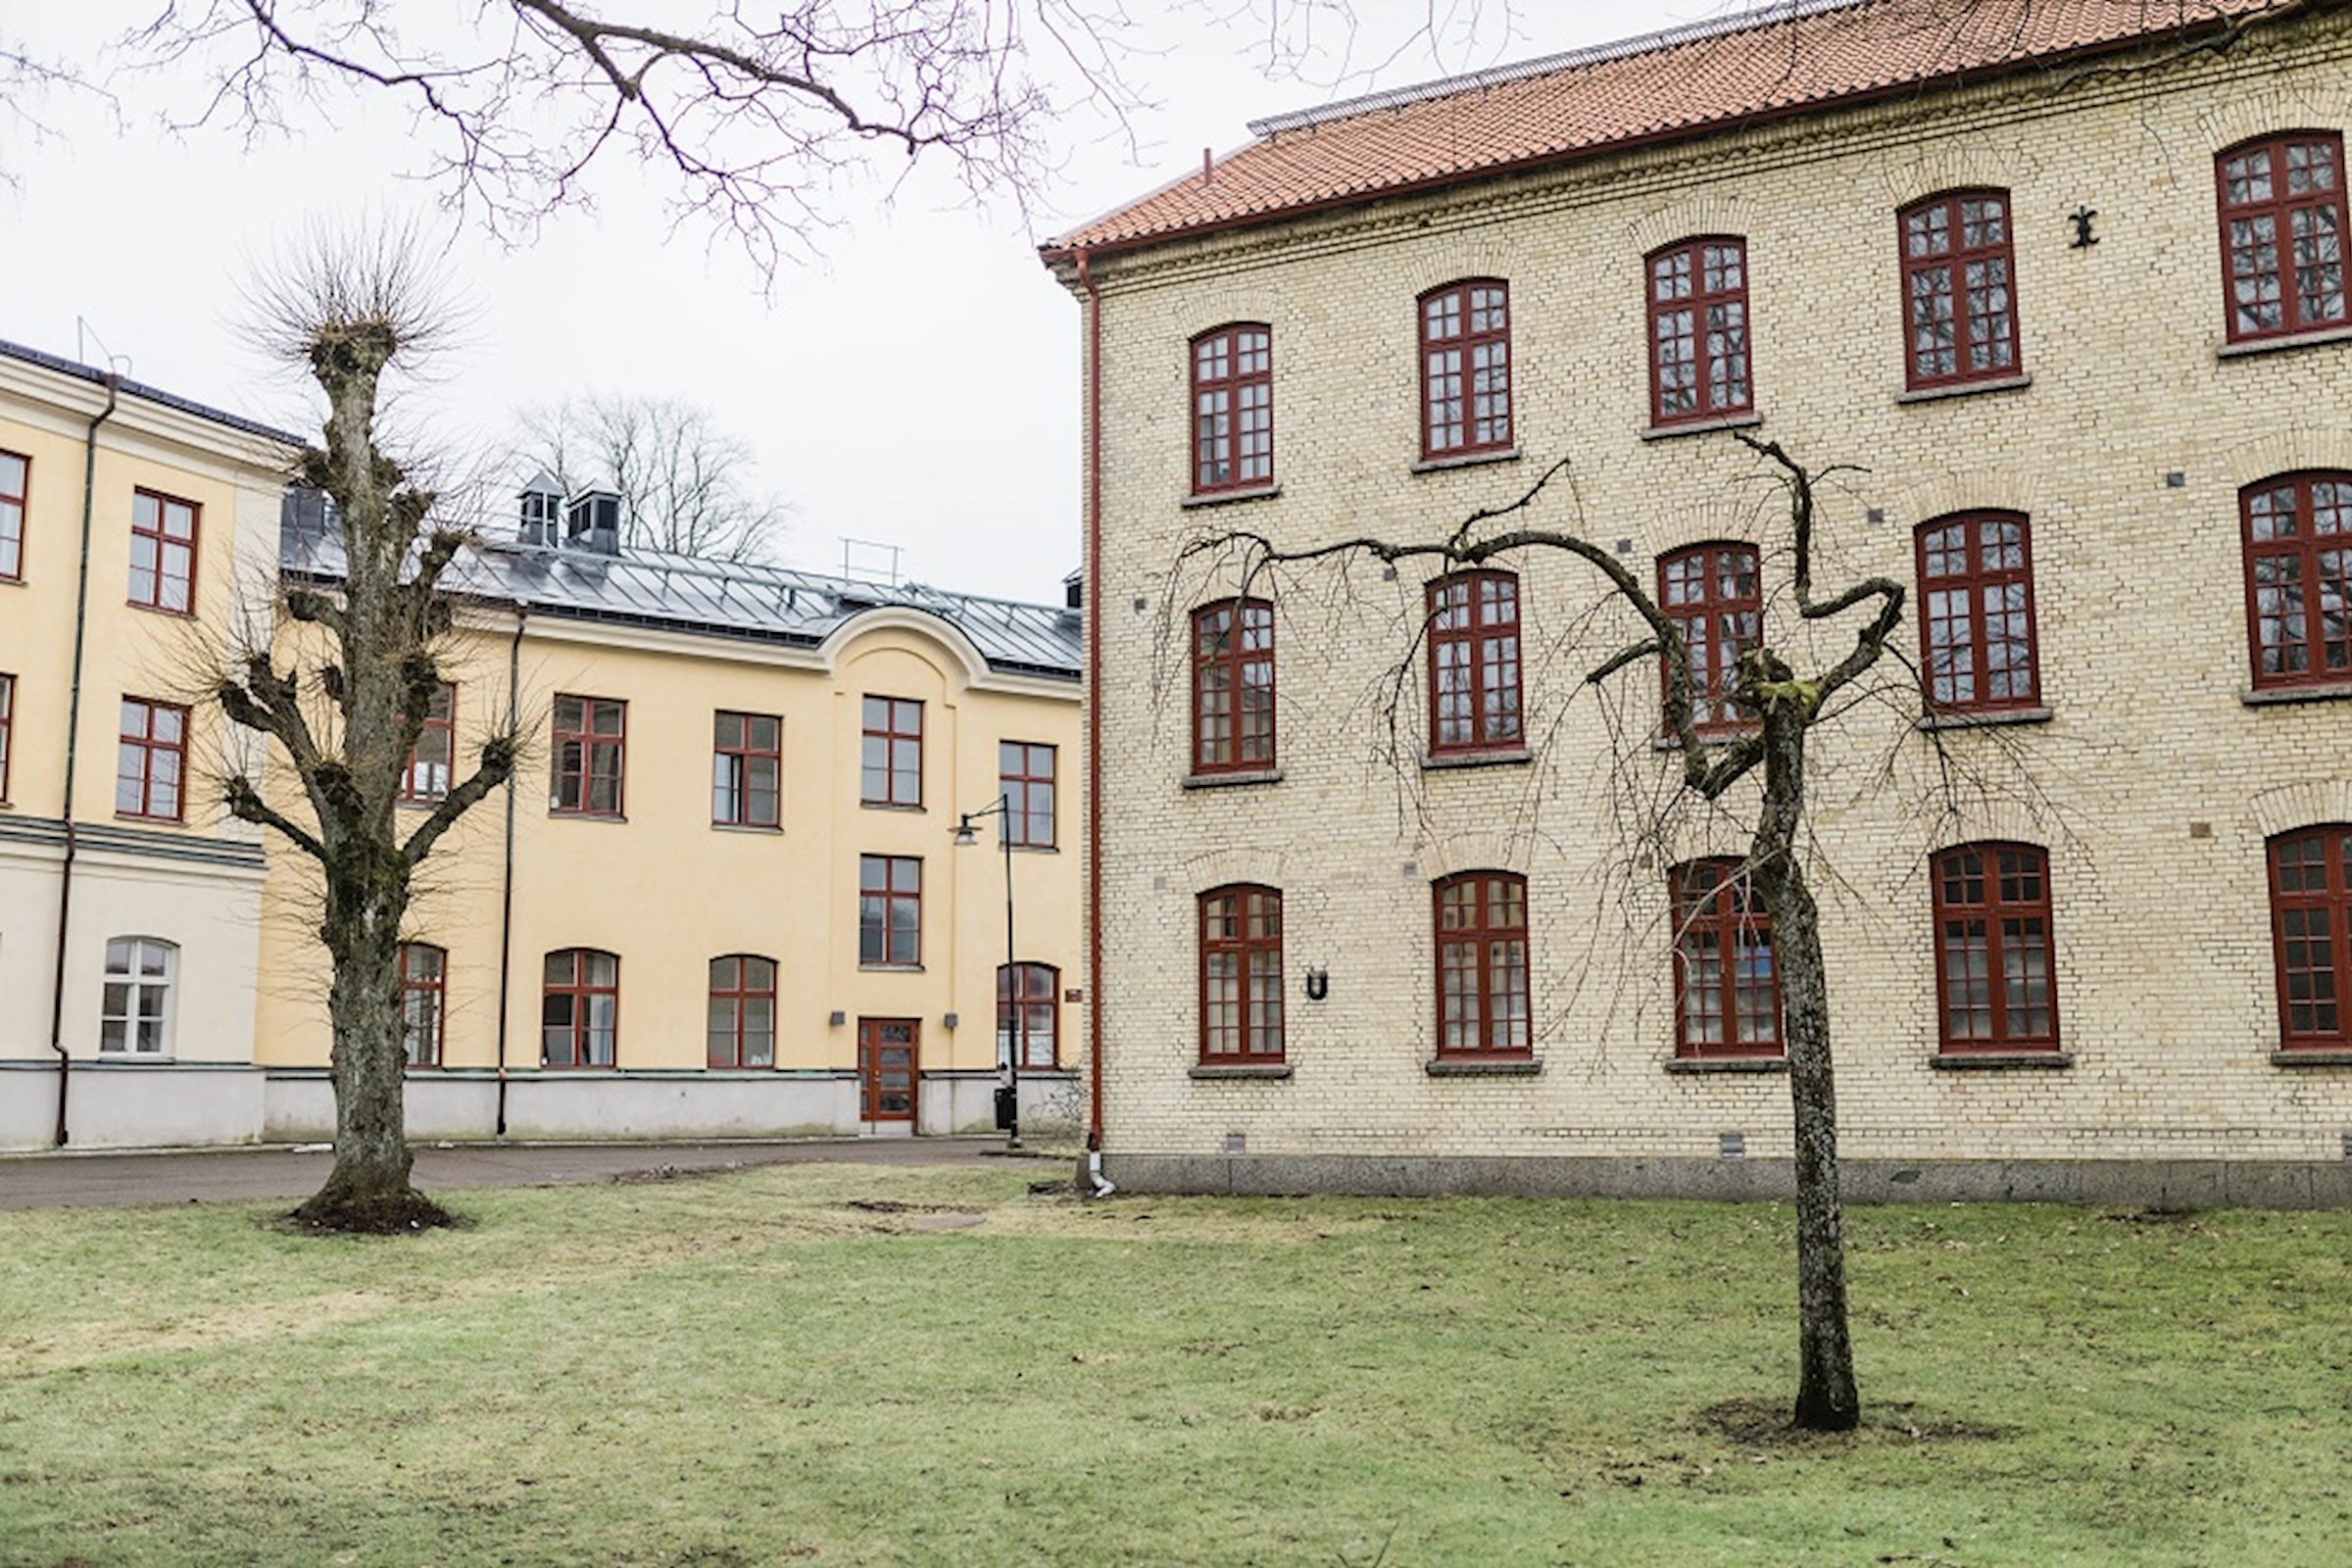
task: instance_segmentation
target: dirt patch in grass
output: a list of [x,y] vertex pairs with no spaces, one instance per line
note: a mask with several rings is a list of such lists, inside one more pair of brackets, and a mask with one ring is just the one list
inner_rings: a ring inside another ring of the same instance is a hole
[[1698,1412],[1697,1429],[1746,1448],[1793,1448],[1877,1441],[1914,1444],[1997,1441],[2011,1435],[2012,1429],[1994,1424],[1935,1416],[1908,1402],[1865,1403],[1861,1425],[1853,1433],[1820,1433],[1794,1427],[1790,1407],[1786,1401],[1744,1398],[1719,1402]]

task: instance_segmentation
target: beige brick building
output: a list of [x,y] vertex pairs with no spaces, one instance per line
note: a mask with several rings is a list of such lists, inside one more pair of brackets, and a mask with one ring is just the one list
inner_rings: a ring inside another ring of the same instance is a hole
[[[2352,627],[2346,626],[2352,497],[2352,327],[2341,280],[2343,133],[2352,122],[2352,28],[2330,20],[2263,24],[2259,4],[2144,8],[1991,0],[1965,11],[1888,0],[1676,33],[1261,124],[1240,153],[1046,248],[1089,314],[1094,665],[1091,1032],[1105,1168],[1121,1184],[1193,1188],[1761,1192],[1785,1183],[1789,1122],[1767,938],[1709,878],[1748,841],[1743,798],[1713,813],[1679,796],[1649,662],[1589,687],[1586,674],[1640,633],[1589,564],[1532,551],[1454,600],[1366,560],[1257,578],[1236,622],[1230,553],[1185,557],[1188,541],[1247,529],[1293,550],[1355,536],[1433,540],[1566,462],[1526,517],[1601,539],[1722,651],[1788,608],[1786,504],[1737,431],[1751,427],[1811,466],[1857,465],[1822,489],[1829,587],[1880,572],[1910,589],[1900,668],[1815,737],[1815,823],[1850,1192],[2291,1202],[2352,1201]],[[2255,22],[2216,53],[2222,12]]]

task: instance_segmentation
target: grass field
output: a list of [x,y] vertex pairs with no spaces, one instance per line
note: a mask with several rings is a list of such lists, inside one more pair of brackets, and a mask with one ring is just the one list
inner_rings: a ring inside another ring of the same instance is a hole
[[268,1206],[0,1214],[0,1564],[637,1564],[702,1568],[799,1563],[1835,1565],[2326,1565],[2352,1562],[2352,1215],[2232,1213],[2172,1218],[2027,1207],[1870,1209],[1848,1216],[1865,1430],[1843,1439],[1793,1440],[1777,1426],[1793,1375],[1787,1210],[1717,1205],[1030,1198],[1022,1170],[785,1166],[710,1179],[462,1196],[472,1229],[395,1241],[318,1241],[277,1230]]

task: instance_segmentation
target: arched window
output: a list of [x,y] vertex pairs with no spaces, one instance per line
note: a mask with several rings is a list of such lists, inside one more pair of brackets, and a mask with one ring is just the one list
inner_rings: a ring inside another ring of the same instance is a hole
[[1659,426],[1732,416],[1752,409],[1744,241],[1739,237],[1717,236],[1682,241],[1647,257],[1653,423]]
[[1263,323],[1237,323],[1206,332],[1191,341],[1194,491],[1202,494],[1270,486],[1274,481],[1271,361],[1271,328]]
[[542,1027],[543,1064],[549,1067],[612,1067],[616,1060],[618,957],[601,950],[566,949],[550,952],[544,959]]
[[1438,1005],[1438,1049],[1440,1055],[1526,1055],[1532,1052],[1526,879],[1508,872],[1477,871],[1442,878],[1433,885]]
[[1976,1051],[2056,1051],[2059,1047],[2047,855],[2041,848],[2022,844],[1984,843],[1956,846],[1936,856],[1933,877],[1938,973],[1940,1049],[1948,1054]]
[[2352,825],[2338,823],[2306,828],[2275,836],[2268,844],[2281,1048],[2285,1050],[2352,1051],[2352,1028],[2347,1027],[2345,1004],[2352,983]]
[[1922,668],[1928,704],[1935,711],[1956,713],[2010,710],[2037,706],[2039,700],[2029,528],[2022,514],[1988,512],[1942,516],[1921,526],[1916,534],[1921,608]]
[[1772,946],[1771,919],[1751,879],[1742,873],[1740,860],[1725,858],[1687,862],[1670,871],[1670,893],[1675,925],[1674,973],[1677,1024],[1677,1054],[1686,1058],[1782,1055],[1780,989]]
[[1902,210],[1898,217],[1908,340],[1906,358],[1907,385],[1916,390],[2015,375],[2019,369],[2013,255],[2006,191],[1971,190],[1935,194]]
[[2342,251],[2345,222],[2342,136],[2337,132],[2300,131],[2269,135],[2223,150],[2216,161],[2229,339],[2238,341],[2292,334],[2344,323],[2347,318]]
[[398,949],[402,1025],[406,1064],[416,1067],[436,1067],[443,1064],[444,1023],[446,1012],[446,951],[435,945],[404,942]]
[[775,1065],[776,963],[772,958],[748,955],[731,955],[710,960],[707,1022],[707,1064],[714,1068],[763,1068]]
[[1202,607],[1194,613],[1194,674],[1193,689],[1194,773],[1268,770],[1275,765],[1275,667],[1273,608],[1258,600],[1229,600]]
[[1433,755],[1523,746],[1521,714],[1520,593],[1518,577],[1505,571],[1481,570],[1455,574],[1431,583],[1428,590],[1431,744]]
[[1422,368],[1423,458],[1434,459],[1509,450],[1513,439],[1510,377],[1510,333],[1507,284],[1497,279],[1476,279],[1446,285],[1420,296],[1419,315]]
[[2304,472],[2265,479],[2240,491],[2253,683],[2258,689],[2352,681],[2352,472]]
[[162,1058],[171,1054],[177,951],[176,945],[160,939],[144,937],[118,937],[106,944],[99,1050],[104,1054]]
[[[1676,621],[1686,641],[1689,661],[1690,712],[1695,727],[1703,733],[1738,729],[1749,722],[1734,702],[1739,658],[1761,643],[1761,576],[1757,550],[1749,544],[1712,543],[1690,547],[1661,558],[1659,564],[1659,601],[1666,613]],[[1671,670],[1661,669],[1671,694]]]
[[1285,1055],[1282,953],[1282,896],[1278,890],[1260,886],[1230,886],[1200,896],[1200,935],[1201,1059],[1204,1064],[1281,1063]]
[[999,1061],[1017,1060],[1022,1069],[1052,1070],[1058,1065],[1057,1036],[1059,972],[1054,966],[1031,962],[998,966],[997,1049]]

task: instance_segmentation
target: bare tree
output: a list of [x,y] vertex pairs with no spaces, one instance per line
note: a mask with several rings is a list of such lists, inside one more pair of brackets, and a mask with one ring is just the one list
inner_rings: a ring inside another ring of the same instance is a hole
[[1513,502],[1473,512],[1448,533],[1429,539],[1353,538],[1288,551],[1260,533],[1208,531],[1184,545],[1182,560],[1238,574],[1242,593],[1281,593],[1280,578],[1320,564],[1343,571],[1351,559],[1424,564],[1441,572],[1496,564],[1530,552],[1560,551],[1589,564],[1602,578],[1603,598],[1631,609],[1642,633],[1599,662],[1585,679],[1595,686],[1630,668],[1665,665],[1665,723],[1683,789],[1714,805],[1742,780],[1762,774],[1749,850],[1741,868],[1770,915],[1775,965],[1780,977],[1794,1128],[1800,1372],[1793,1420],[1807,1430],[1847,1430],[1859,1421],[1846,1304],[1828,977],[1817,907],[1806,870],[1807,751],[1814,727],[1840,710],[1834,702],[1889,654],[1889,638],[1901,622],[1906,589],[1889,577],[1868,576],[1826,598],[1815,589],[1816,484],[1835,469],[1811,469],[1776,444],[1738,432],[1742,443],[1771,463],[1788,498],[1790,531],[1788,589],[1798,626],[1859,616],[1849,651],[1814,673],[1799,675],[1767,620],[1739,655],[1729,701],[1751,722],[1727,738],[1702,736],[1698,716],[1710,697],[1694,692],[1684,627],[1611,550],[1575,527],[1540,527],[1530,520],[1569,464],[1558,461]]
[[[777,0],[768,6],[711,5],[688,22],[655,0],[489,0],[453,10],[411,0],[163,0],[158,15],[119,42],[121,60],[193,88],[165,94],[173,127],[220,123],[248,136],[280,133],[330,116],[351,95],[386,96],[412,111],[419,169],[447,199],[504,236],[524,236],[541,218],[587,197],[596,168],[613,162],[654,166],[668,177],[673,212],[740,244],[764,275],[836,220],[840,189],[876,172],[888,178],[919,162],[945,165],[972,197],[1005,199],[1027,217],[1055,174],[1060,141],[1108,125],[1139,152],[1131,116],[1148,105],[1126,71],[1162,33],[1123,0]],[[1178,8],[1224,28],[1257,55],[1267,74],[1360,83],[1388,62],[1423,50],[1444,70],[1446,56],[1509,40],[1515,0],[1415,3],[1411,21],[1376,39],[1359,39],[1354,0],[1179,0]],[[89,62],[42,60],[0,39],[0,117],[15,86],[40,86],[48,73],[90,81]]]
[[323,1186],[296,1214],[321,1230],[395,1231],[447,1223],[448,1214],[411,1187],[405,1113],[399,942],[416,869],[455,822],[512,775],[517,745],[512,719],[481,742],[476,766],[405,833],[394,809],[404,772],[439,688],[453,610],[441,579],[468,536],[433,520],[436,499],[380,441],[376,424],[388,374],[414,370],[448,326],[448,309],[424,270],[414,234],[397,230],[345,233],[316,230],[254,289],[265,346],[312,375],[328,399],[322,445],[301,455],[296,477],[331,500],[344,563],[340,583],[283,588],[270,625],[254,629],[219,679],[215,695],[231,722],[266,738],[298,786],[270,794],[248,769],[228,768],[223,786],[230,814],[275,832],[318,865],[322,891],[318,934],[330,957],[331,1074],[337,1109],[334,1166]]
[[620,495],[624,543],[639,547],[728,562],[768,557],[784,530],[790,507],[749,482],[756,458],[747,444],[719,427],[710,410],[680,400],[639,395],[589,395],[521,411],[515,462],[521,469],[544,468],[567,495],[592,486],[608,486]]

